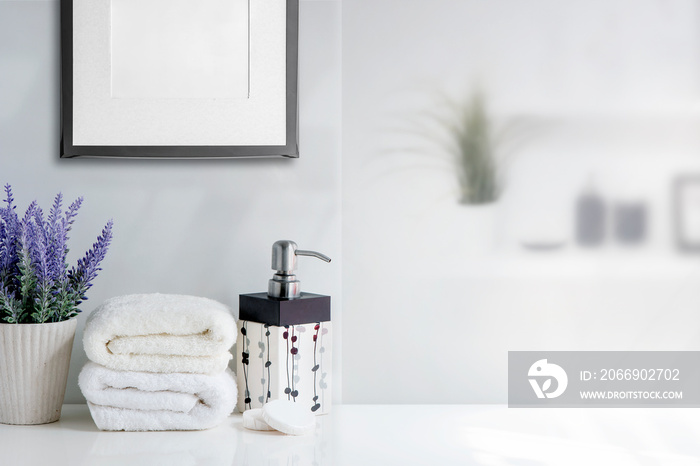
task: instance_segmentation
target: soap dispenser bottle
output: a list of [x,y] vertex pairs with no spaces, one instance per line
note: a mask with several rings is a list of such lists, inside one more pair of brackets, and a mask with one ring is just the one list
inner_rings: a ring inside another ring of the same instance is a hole
[[606,227],[606,207],[603,198],[595,190],[592,181],[586,191],[576,200],[576,239],[579,245],[586,247],[593,247],[602,245],[605,239]]
[[296,242],[281,239],[272,245],[272,268],[275,272],[268,284],[268,292],[239,295],[239,311],[237,351],[238,411],[262,407],[265,403],[277,399],[289,400],[307,406],[310,411],[316,414],[329,413],[331,402],[331,301],[330,296],[302,292],[296,273],[298,256],[311,256],[330,262],[330,258],[318,252],[298,249]]

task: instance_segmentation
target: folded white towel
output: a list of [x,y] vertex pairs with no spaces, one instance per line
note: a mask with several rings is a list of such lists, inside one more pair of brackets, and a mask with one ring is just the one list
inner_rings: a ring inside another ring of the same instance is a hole
[[198,430],[211,428],[223,422],[231,413],[235,406],[237,394],[237,386],[230,369],[215,375],[172,373],[163,374],[127,371],[117,371],[109,369],[89,361],[79,374],[79,386],[88,403],[91,414],[98,428],[102,430],[149,431],[172,430]]
[[88,359],[111,369],[129,371],[162,372],[216,373],[225,370],[232,356],[229,350],[236,340],[236,326],[230,311],[225,305],[210,299],[192,296],[157,294],[143,294],[116,297],[106,301],[91,313],[86,323],[82,340]]

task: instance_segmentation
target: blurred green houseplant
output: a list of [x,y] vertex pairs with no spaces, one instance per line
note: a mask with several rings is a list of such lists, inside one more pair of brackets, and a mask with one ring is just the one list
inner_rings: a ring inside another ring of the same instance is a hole
[[487,204],[497,201],[501,193],[500,162],[496,153],[496,144],[491,121],[488,115],[483,94],[476,92],[463,104],[454,104],[450,105],[451,114],[438,119],[447,134],[446,146],[453,156],[460,192],[459,203],[471,205]]

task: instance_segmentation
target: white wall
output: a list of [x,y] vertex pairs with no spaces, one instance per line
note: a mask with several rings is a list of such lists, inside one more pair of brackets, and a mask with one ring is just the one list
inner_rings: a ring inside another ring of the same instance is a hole
[[[696,1],[628,0],[602,1],[355,0],[343,2],[343,179],[344,403],[503,403],[507,395],[507,351],[520,350],[700,350],[700,273],[697,256],[680,256],[673,243],[671,196],[672,179],[680,173],[700,173],[700,10]],[[518,121],[510,164],[506,164],[507,187],[499,203],[489,207],[459,206],[455,170],[439,142],[428,142],[422,133],[443,137],[427,113],[446,114],[447,108],[439,95],[458,103],[478,86],[485,92],[496,124]],[[645,204],[650,217],[647,239],[638,246],[626,246],[609,235],[604,245],[591,251],[577,245],[573,235],[574,203],[592,173],[608,206],[630,199]],[[532,240],[562,241],[562,248],[545,254],[527,250],[522,243]]]
[[[175,161],[63,160],[58,159],[59,115],[58,1],[0,1],[0,183],[11,182],[21,207],[36,199],[48,205],[56,192],[87,198],[72,237],[74,259],[87,248],[107,218],[115,219],[115,242],[80,319],[66,401],[82,402],[75,380],[85,358],[80,341],[86,314],[104,299],[119,294],[156,291],[206,295],[237,308],[237,294],[263,290],[269,277],[269,248],[274,239],[289,238],[334,257],[332,264],[304,261],[300,273],[305,289],[334,296],[335,351],[335,377],[336,401],[343,387],[343,402],[456,403],[504,402],[506,398],[507,350],[698,349],[700,276],[695,257],[679,256],[671,242],[670,180],[678,173],[700,172],[700,69],[698,7],[694,1],[618,0],[611,2],[397,0],[301,1],[300,101],[302,158],[293,160]],[[476,209],[456,204],[455,177],[444,154],[414,133],[425,110],[440,110],[434,97],[439,92],[457,100],[467,95],[477,82],[486,90],[497,121],[524,120],[503,199],[494,208]],[[625,248],[611,240],[598,250],[586,251],[572,242],[572,205],[591,172],[607,200],[642,199],[652,214],[648,240],[640,247]],[[536,254],[521,247],[527,236],[564,239],[564,246],[551,255]]]
[[149,161],[59,159],[59,1],[0,1],[0,183],[11,183],[22,210],[34,198],[47,207],[59,190],[70,200],[82,195],[86,198],[71,238],[71,254],[75,260],[89,247],[108,218],[115,219],[114,240],[102,271],[90,292],[81,316],[72,358],[66,402],[83,402],[77,386],[77,374],[86,360],[80,339],[87,314],[101,301],[116,295],[144,292],[182,293],[211,297],[231,306],[237,315],[238,294],[265,290],[270,276],[270,247],[276,239],[293,239],[303,248],[324,252],[335,260],[329,264],[308,259],[300,265],[299,276],[305,290],[333,296],[333,319],[338,330],[333,349],[336,360],[335,399],[339,399],[341,383],[340,372],[341,270],[340,219],[340,2],[301,1],[300,19],[300,159],[294,160]]

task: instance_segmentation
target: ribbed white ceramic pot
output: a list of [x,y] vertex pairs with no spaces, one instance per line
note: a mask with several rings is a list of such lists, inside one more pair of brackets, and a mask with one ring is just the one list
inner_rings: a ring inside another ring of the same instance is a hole
[[0,423],[6,424],[27,425],[51,423],[59,419],[64,398],[73,342],[77,323],[77,317],[62,322],[38,324],[0,324]]

